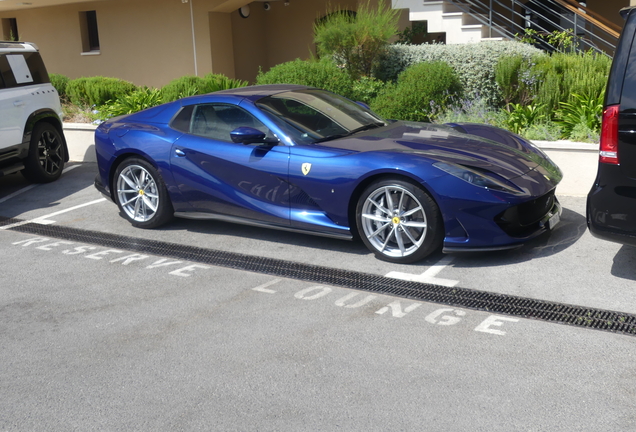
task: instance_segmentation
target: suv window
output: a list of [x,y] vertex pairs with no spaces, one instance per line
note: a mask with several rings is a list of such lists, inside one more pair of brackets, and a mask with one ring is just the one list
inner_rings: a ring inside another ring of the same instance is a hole
[[13,53],[0,55],[0,74],[4,83],[2,87],[15,87],[29,85],[46,83],[50,82],[47,71],[40,55],[38,52],[27,52],[25,53]]

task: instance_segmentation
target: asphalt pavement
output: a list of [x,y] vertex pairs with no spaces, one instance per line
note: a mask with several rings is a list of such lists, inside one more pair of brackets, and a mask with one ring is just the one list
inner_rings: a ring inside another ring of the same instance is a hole
[[[634,335],[602,330],[576,322],[563,323],[441,301],[424,301],[363,286],[357,289],[328,282],[324,274],[285,277],[268,272],[243,270],[242,264],[210,264],[193,253],[230,254],[243,260],[289,262],[331,274],[370,275],[383,281],[407,279],[454,292],[599,311],[629,318],[636,313],[636,249],[594,239],[585,228],[584,198],[556,191],[564,207],[562,221],[552,233],[516,250],[496,253],[437,255],[415,265],[395,265],[375,259],[362,244],[215,222],[178,220],[159,230],[136,230],[120,216],[114,204],[104,200],[93,187],[94,163],[73,164],[57,183],[31,186],[18,175],[0,178],[0,218],[0,252],[4,280],[0,292],[0,392],[0,431],[115,430],[314,431],[318,430],[585,431],[636,429],[636,385]],[[187,249],[193,251],[188,260],[175,253]]]

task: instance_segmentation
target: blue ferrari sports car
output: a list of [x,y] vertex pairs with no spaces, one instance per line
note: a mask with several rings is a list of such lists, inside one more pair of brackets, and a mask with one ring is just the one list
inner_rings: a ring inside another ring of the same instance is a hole
[[382,119],[365,106],[324,90],[296,85],[266,85],[240,88],[190,97],[104,122],[96,129],[95,140],[99,172],[95,182],[97,189],[117,204],[122,215],[138,228],[156,228],[175,217],[220,220],[345,239],[360,238],[378,258],[404,264],[421,259],[442,247],[444,252],[497,250],[515,247],[553,228],[562,212],[554,191],[562,176],[558,167],[540,150],[525,139],[504,130],[481,124],[429,124]]

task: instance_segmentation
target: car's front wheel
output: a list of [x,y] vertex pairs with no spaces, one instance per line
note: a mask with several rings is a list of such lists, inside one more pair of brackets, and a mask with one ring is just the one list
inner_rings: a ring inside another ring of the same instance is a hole
[[40,123],[35,126],[32,132],[28,156],[25,161],[25,167],[22,173],[29,180],[33,182],[42,183],[51,182],[58,179],[61,175],[63,170],[66,157],[64,142],[60,134],[56,128],[49,123]]
[[422,259],[441,247],[443,236],[443,225],[439,208],[431,196],[421,188],[409,182],[397,179],[388,179],[372,183],[361,195],[356,208],[356,220],[358,231],[364,243],[378,258],[395,263],[411,263]]
[[125,218],[129,220],[133,226],[141,228],[157,228],[172,219],[174,211],[164,183],[158,171],[147,161],[139,158],[130,158],[123,161],[118,167],[115,173],[114,184],[115,189],[114,194],[116,202]]

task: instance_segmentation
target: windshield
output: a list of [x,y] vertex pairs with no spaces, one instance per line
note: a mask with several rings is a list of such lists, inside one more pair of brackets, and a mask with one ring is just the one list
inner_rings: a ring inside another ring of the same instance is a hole
[[269,96],[259,100],[256,104],[259,108],[276,116],[284,121],[290,134],[295,141],[301,143],[313,143],[326,141],[351,135],[358,132],[387,125],[387,123],[375,114],[359,105],[345,98],[329,92],[315,89],[291,91]]

